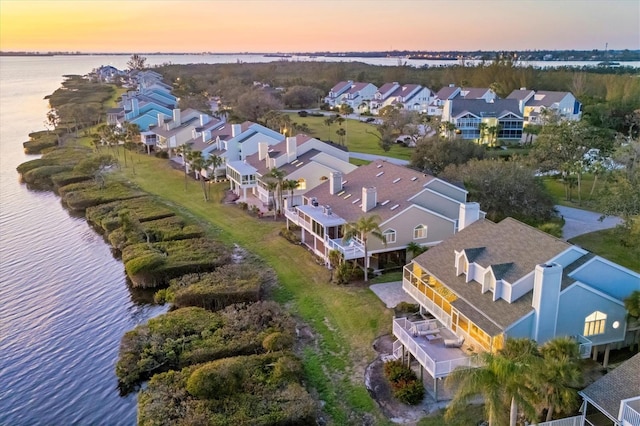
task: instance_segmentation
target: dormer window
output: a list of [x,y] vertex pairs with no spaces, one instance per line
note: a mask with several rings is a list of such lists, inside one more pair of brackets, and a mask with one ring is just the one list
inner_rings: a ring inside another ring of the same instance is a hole
[[388,244],[395,243],[396,241],[396,231],[393,229],[388,229],[383,232],[384,241]]

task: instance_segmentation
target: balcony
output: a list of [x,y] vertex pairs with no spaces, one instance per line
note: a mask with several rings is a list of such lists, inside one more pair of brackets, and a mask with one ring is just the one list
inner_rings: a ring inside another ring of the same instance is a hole
[[457,337],[454,333],[443,327],[439,329],[437,338],[429,334],[421,335],[420,330],[426,327],[427,323],[437,324],[436,320],[412,322],[404,318],[394,318],[393,323],[393,334],[398,340],[394,345],[394,354],[399,355],[403,345],[433,378],[440,378],[445,377],[458,367],[476,367],[476,358],[469,355],[459,348],[451,348],[445,347],[444,339],[456,339]]
[[631,426],[640,425],[640,396],[636,397],[621,401],[620,417],[621,425],[626,426]]
[[285,217],[293,223],[301,227],[306,229],[307,231],[311,231],[311,220],[305,220],[304,216],[299,214],[298,210],[294,207],[290,207],[285,209]]
[[586,359],[590,357],[591,355],[592,346],[592,342],[588,339],[581,335],[577,335],[576,339],[579,345],[579,353],[581,358]]
[[365,257],[364,256],[364,246],[360,240],[356,238],[352,238],[349,242],[345,242],[341,239],[331,239],[325,236],[325,243],[329,250],[337,250],[341,252],[345,260],[351,260]]

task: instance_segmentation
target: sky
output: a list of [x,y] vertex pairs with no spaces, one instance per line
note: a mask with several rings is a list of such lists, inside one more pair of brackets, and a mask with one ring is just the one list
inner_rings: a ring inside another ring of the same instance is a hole
[[141,53],[162,52],[292,52],[422,50],[433,51],[456,50],[603,50],[607,44],[609,49],[640,49],[640,0],[298,0],[185,0],[82,0],[68,1],[46,0],[0,0],[0,51],[60,51]]

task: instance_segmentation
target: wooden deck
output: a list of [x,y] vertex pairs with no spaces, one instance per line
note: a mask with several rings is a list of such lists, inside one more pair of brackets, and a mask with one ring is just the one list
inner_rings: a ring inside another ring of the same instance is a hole
[[432,377],[437,378],[445,377],[456,368],[461,366],[468,367],[473,367],[475,362],[474,354],[469,352],[464,348],[446,348],[444,342],[445,339],[457,339],[457,337],[453,332],[434,320],[439,328],[438,334],[439,338],[432,338],[428,339],[425,335],[414,335],[422,322],[415,323],[403,318],[397,318],[393,320],[393,333],[398,340],[394,345],[394,353],[398,353],[404,346],[411,354],[427,371]]

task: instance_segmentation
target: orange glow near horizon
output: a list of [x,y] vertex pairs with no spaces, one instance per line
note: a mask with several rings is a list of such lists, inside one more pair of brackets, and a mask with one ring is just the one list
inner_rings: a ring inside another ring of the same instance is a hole
[[397,0],[364,1],[360,0],[324,1],[302,0],[295,1],[269,0],[112,1],[88,0],[70,1],[0,0],[0,51],[153,52],[288,52],[402,50],[450,50],[603,49],[606,42],[613,49],[640,49],[640,2],[633,0],[604,1],[587,0],[567,2],[516,0],[457,1]]

